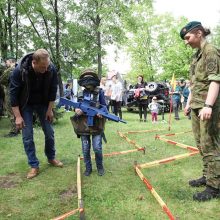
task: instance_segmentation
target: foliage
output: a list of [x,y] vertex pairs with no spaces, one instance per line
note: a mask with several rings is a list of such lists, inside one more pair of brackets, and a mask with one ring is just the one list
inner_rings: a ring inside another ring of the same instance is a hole
[[218,26],[214,28],[212,38],[211,36],[211,40],[216,47],[219,48],[220,48],[220,25],[218,25]]
[[180,18],[179,20],[175,20],[171,15],[167,14],[159,16],[155,14],[150,1],[145,1],[141,5],[137,5],[132,9],[135,22],[135,24],[129,25],[128,29],[131,33],[128,45],[128,50],[132,57],[132,70],[127,77],[134,82],[139,74],[143,75],[146,81],[163,80],[167,80],[171,79],[173,73],[175,73],[176,77],[188,77],[190,59],[192,54],[192,50],[185,47],[183,42],[179,36],[179,29],[188,21],[184,18]]
[[[126,48],[128,53],[131,58],[131,65],[132,69],[126,77],[129,81],[136,81],[136,76],[140,74],[144,75],[146,81],[161,80],[169,80],[174,72],[177,78],[182,77],[188,78],[188,74],[190,59],[193,52],[190,48],[184,46],[183,42],[179,36],[179,30],[188,20],[183,17],[175,19],[169,14],[158,16],[155,12],[153,5],[153,0],[114,0],[110,1],[106,0],[77,0],[73,1],[61,0],[41,0],[37,1],[33,0],[0,0],[0,54],[4,59],[8,54],[15,55],[18,60],[24,53],[32,51],[38,48],[45,48],[49,50],[52,56],[52,60],[57,66],[59,73],[59,89],[62,96],[62,82],[73,76],[74,78],[78,77],[82,69],[90,67],[96,68],[100,76],[105,74],[107,68],[102,63],[103,59],[106,54],[106,46],[113,45],[119,48]],[[219,26],[214,29],[214,34],[211,40],[218,46],[220,41],[219,38]],[[68,55],[64,58],[64,51],[68,50]]]

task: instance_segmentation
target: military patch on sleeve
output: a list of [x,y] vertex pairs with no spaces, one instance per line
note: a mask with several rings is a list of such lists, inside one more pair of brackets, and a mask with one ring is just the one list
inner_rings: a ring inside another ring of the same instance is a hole
[[211,58],[207,60],[207,72],[214,72],[216,70],[217,72],[217,63],[216,59],[212,58]]

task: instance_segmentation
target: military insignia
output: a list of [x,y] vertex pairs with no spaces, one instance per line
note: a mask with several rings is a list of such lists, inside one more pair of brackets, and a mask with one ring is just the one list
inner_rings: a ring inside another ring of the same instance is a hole
[[186,32],[186,28],[185,27],[182,31],[184,34]]
[[215,59],[211,59],[207,61],[207,70],[208,72],[212,72],[216,69],[217,65],[216,64],[216,60]]

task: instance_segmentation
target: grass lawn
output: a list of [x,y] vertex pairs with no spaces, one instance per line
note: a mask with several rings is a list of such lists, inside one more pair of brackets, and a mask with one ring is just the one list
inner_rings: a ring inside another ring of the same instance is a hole
[[[103,153],[108,153],[135,149],[133,146],[117,135],[117,130],[123,132],[134,130],[164,129],[163,131],[133,134],[125,134],[132,140],[142,147],[146,147],[146,155],[141,151],[123,155],[118,155],[104,158],[106,174],[101,177],[97,175],[94,160],[93,164],[93,172],[90,177],[82,177],[82,195],[84,203],[86,219],[93,220],[162,220],[168,218],[158,203],[134,171],[133,165],[135,160],[140,164],[189,152],[177,146],[155,139],[156,134],[174,133],[191,130],[191,122],[181,114],[181,121],[172,120],[171,131],[168,131],[168,123],[162,123],[152,124],[149,113],[147,123],[139,122],[138,114],[124,111],[123,118],[128,124],[107,122],[105,132],[108,142],[103,144]],[[35,128],[35,141],[38,159],[40,160],[40,175],[32,180],[26,180],[26,175],[29,169],[23,147],[21,136],[12,138],[4,138],[3,135],[7,133],[9,128],[9,120],[4,118],[0,120],[0,159],[1,163],[0,176],[0,219],[27,220],[47,220],[77,208],[78,204],[77,198],[76,177],[77,156],[82,155],[80,141],[74,133],[69,118],[73,113],[65,113],[64,117],[55,125],[55,130],[57,158],[65,164],[64,168],[55,168],[48,165],[44,152],[44,137],[41,128]],[[181,160],[177,160],[166,164],[141,170],[171,211],[174,216],[182,220],[195,220],[200,219],[207,220],[211,219],[220,220],[220,200],[215,199],[209,202],[199,203],[192,200],[192,194],[205,188],[190,188],[187,180],[201,176],[202,165],[200,156],[196,155]],[[196,146],[191,132],[164,138],[193,146]],[[79,219],[79,215],[77,214],[67,219]],[[81,172],[84,172],[84,165],[81,161]],[[164,118],[168,121],[168,114]]]

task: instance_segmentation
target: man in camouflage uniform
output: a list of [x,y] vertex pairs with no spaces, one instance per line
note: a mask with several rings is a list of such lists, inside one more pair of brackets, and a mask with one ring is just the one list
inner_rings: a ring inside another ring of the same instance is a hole
[[[3,86],[1,82],[1,78],[5,68],[4,67],[0,61],[0,120],[2,115],[3,116],[4,116],[4,112],[3,105],[5,97],[4,87]],[[0,60],[1,62],[1,57]]]
[[210,34],[210,30],[204,28],[200,22],[194,21],[189,23],[181,29],[180,34],[181,38],[189,45],[193,48],[198,48],[198,50],[194,56],[191,65],[190,73],[191,83],[190,93],[187,104],[184,110],[186,115],[188,113],[190,106],[192,110],[192,126],[197,146],[203,159],[203,176],[198,179],[189,181],[189,185],[195,187],[202,186],[206,186],[205,190],[199,193],[194,194],[193,199],[199,201],[204,201],[216,198],[220,198],[220,91],[220,54],[217,49],[206,41],[205,37]]
[[13,114],[10,102],[9,93],[9,78],[12,71],[14,70],[16,61],[15,62],[15,58],[11,57],[7,57],[5,62],[6,64],[7,69],[5,70],[1,76],[0,81],[4,88],[5,92],[5,100],[4,105],[7,115],[10,119],[11,125],[11,129],[8,134],[5,135],[5,137],[12,137],[17,136],[20,132],[16,127],[14,114]]

